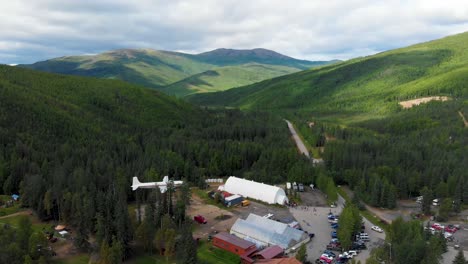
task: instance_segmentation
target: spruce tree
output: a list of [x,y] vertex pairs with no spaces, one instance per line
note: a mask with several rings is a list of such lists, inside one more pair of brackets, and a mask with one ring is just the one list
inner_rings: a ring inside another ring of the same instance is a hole
[[458,253],[452,263],[455,264],[466,264],[467,262],[464,256],[464,254],[462,250],[459,250]]

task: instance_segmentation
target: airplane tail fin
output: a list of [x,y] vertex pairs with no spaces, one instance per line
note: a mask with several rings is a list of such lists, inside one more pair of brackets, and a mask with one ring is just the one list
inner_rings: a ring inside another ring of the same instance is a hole
[[138,179],[137,177],[133,177],[133,179],[132,186],[131,186],[133,191],[135,191],[137,188],[138,190],[138,188],[141,183]]
[[168,176],[164,176],[163,181],[164,183],[168,183],[169,181],[169,177]]

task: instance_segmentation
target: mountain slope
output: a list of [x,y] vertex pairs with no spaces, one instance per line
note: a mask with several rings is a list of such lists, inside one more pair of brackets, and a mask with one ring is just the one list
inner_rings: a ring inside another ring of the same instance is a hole
[[242,86],[283,75],[299,71],[297,70],[299,69],[285,66],[250,63],[248,64],[233,66],[226,66],[217,68],[197,74],[191,76],[182,80],[161,88],[160,90],[168,94],[172,94],[180,96],[184,96],[195,93],[200,93],[221,91],[236,87]]
[[[235,71],[226,71],[217,78],[219,80],[207,81],[213,87],[208,90],[213,91],[228,89],[236,86],[250,84],[254,82],[309,68],[314,66],[326,64],[331,62],[317,62],[298,60],[265,49],[245,50],[233,50],[221,49],[196,55],[174,52],[145,49],[122,49],[95,55],[63,57],[26,65],[19,66],[48,72],[113,79],[118,79],[166,91],[172,94],[181,95],[207,90],[205,87],[194,87],[193,83],[186,89],[182,89],[183,85],[178,84],[174,87],[178,92],[171,92],[169,87],[164,86],[180,81],[193,75],[226,66],[246,67],[245,71],[255,73],[256,77],[252,79],[252,74],[240,74]],[[265,64],[270,70],[248,66],[252,64]],[[226,82],[220,80],[226,76]],[[277,66],[282,69],[272,69]],[[235,78],[238,82],[232,82]]]
[[141,49],[136,50],[128,49],[122,49],[103,53],[98,55],[76,56],[64,57],[43,61],[28,65],[19,65],[23,67],[44,71],[58,73],[75,75],[124,80],[133,83],[141,84],[150,87],[157,88],[178,81],[191,75],[211,69],[213,66],[193,59],[191,55],[181,53]]
[[466,99],[468,87],[468,55],[466,43],[468,43],[468,32],[438,40],[427,42],[366,57],[354,59],[349,61],[284,76],[224,92],[196,95],[189,97],[190,101],[204,105],[214,105],[231,106],[249,109],[300,110],[331,115],[338,113],[342,115],[349,115],[371,113],[375,115],[382,115],[399,109],[398,102],[416,97],[444,95],[454,98],[461,97]]

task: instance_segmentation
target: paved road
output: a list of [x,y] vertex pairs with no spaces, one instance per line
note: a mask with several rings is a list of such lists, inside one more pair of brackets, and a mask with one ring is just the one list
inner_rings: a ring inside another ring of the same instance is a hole
[[308,150],[303,142],[298,135],[293,126],[291,122],[287,120],[285,120],[287,123],[290,131],[298,149],[300,153],[310,158],[310,155]]

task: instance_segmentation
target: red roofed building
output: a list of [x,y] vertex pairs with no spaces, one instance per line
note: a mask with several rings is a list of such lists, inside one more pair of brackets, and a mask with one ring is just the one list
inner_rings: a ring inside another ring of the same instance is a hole
[[277,258],[266,260],[259,260],[254,263],[269,264],[302,264],[302,262],[301,262],[295,258],[291,258],[292,257],[288,258]]
[[264,249],[254,254],[253,255],[254,258],[259,259],[272,259],[276,257],[281,256],[284,254],[284,250],[279,246],[277,246],[276,245]]
[[231,252],[240,256],[243,255],[248,255],[256,251],[257,249],[255,244],[253,243],[237,237],[228,233],[222,232],[224,233],[219,233],[213,237],[213,245],[220,248]]

